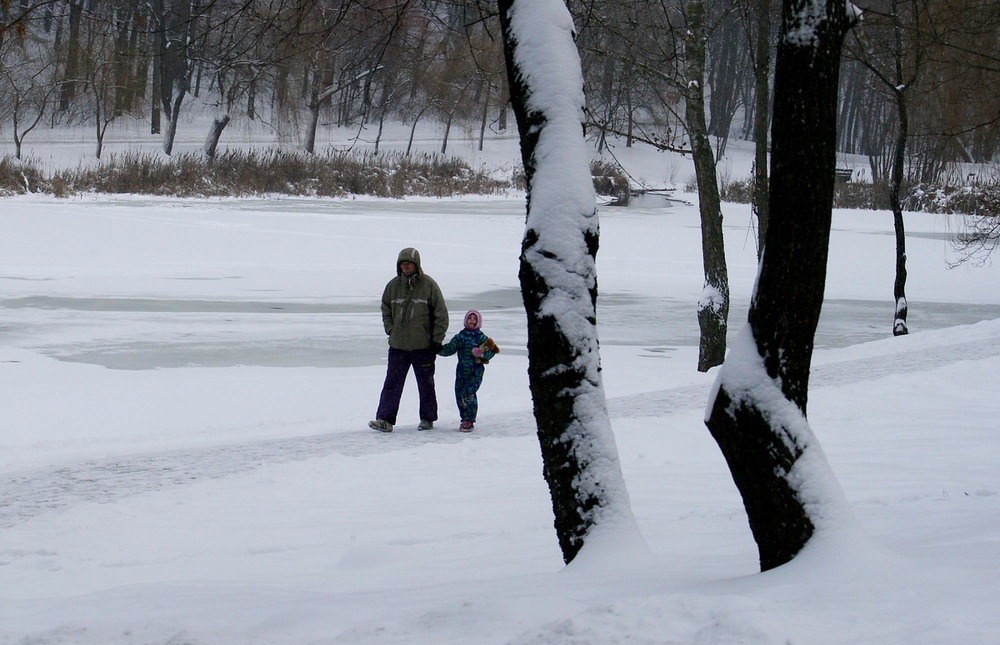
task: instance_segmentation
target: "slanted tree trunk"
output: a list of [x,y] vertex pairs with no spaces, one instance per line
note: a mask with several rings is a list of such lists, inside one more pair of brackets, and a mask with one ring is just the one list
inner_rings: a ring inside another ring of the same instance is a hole
[[406,147],[405,156],[409,157],[411,154],[414,137],[416,128],[420,119],[426,110],[432,105],[426,103],[417,113],[413,118],[413,121],[409,135],[407,149]]
[[[96,136],[95,158],[100,159],[103,152],[103,142],[106,129],[106,125],[102,118],[103,116],[102,101],[98,96],[95,100],[95,112],[97,117],[95,122]],[[95,90],[95,94],[99,93]]]
[[562,0],[498,0],[511,99],[518,126],[528,190],[526,231],[523,238],[519,275],[528,323],[528,375],[543,462],[543,472],[550,491],[559,543],[566,563],[571,562],[590,541],[600,541],[601,536],[616,535],[615,545],[620,545],[622,536],[638,537],[617,455],[601,379],[596,320],[598,224],[595,195],[589,169],[589,154],[583,138],[583,91],[579,57],[574,43],[572,20]]
[[307,154],[314,154],[320,111],[320,101],[314,100],[308,105],[309,113],[303,147]]
[[485,134],[488,122],[491,93],[492,86],[489,78],[484,78],[483,82],[485,86],[483,90],[482,105],[478,143],[478,150],[482,153],[484,146]]
[[304,149],[309,154],[314,154],[320,113],[323,103],[327,101],[332,94],[338,91],[340,87],[334,85],[334,70],[330,65],[321,70],[317,69],[312,70],[313,82],[311,88],[311,95],[307,106],[309,110],[309,118],[304,143]]
[[706,423],[722,451],[744,503],[759,552],[761,570],[772,569],[793,559],[818,530],[849,520],[844,498],[806,419],[809,376],[815,331],[824,295],[834,184],[838,74],[842,40],[853,21],[844,0],[784,0],[781,34],[777,52],[771,158],[770,224],[746,327],[718,376]]
[[440,152],[441,155],[447,154],[446,153],[449,137],[454,115],[454,111],[448,113],[445,125],[445,129],[443,137]]
[[699,349],[698,370],[704,372],[723,363],[725,359],[729,298],[728,275],[725,256],[721,202],[714,156],[707,134],[704,98],[705,42],[704,5],[702,0],[691,0],[687,5],[688,27],[685,43],[687,62],[686,105],[686,123],[691,145],[698,187],[701,222],[704,277],[703,291],[698,304],[698,319],[701,333]]
[[163,133],[163,150],[165,154],[171,155],[176,135],[179,118],[180,107],[186,92],[183,88],[173,83],[174,88],[173,100],[168,103],[171,109],[167,113],[168,117],[166,130]]
[[206,157],[210,160],[214,159],[216,155],[219,142],[222,134],[224,130],[231,121],[231,116],[227,114],[220,117],[215,117],[207,135],[203,150]]

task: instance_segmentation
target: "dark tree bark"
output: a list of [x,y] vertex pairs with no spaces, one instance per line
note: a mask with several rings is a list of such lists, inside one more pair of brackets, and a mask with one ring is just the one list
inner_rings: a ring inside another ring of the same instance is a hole
[[231,116],[227,114],[220,117],[215,117],[207,135],[203,149],[206,156],[209,160],[214,159],[217,153],[218,145],[224,130],[231,120]]
[[483,82],[484,86],[482,93],[482,107],[478,143],[478,149],[481,153],[484,148],[484,142],[486,129],[488,124],[491,92],[492,89],[489,78],[484,78]]
[[150,0],[150,7],[151,19],[156,28],[150,39],[153,51],[152,60],[151,83],[150,118],[150,134],[161,134],[162,128],[162,110],[160,102],[162,79],[162,60],[161,53],[163,49],[164,36],[162,28],[158,27],[162,24],[163,13],[162,0]]
[[718,155],[723,157],[730,136],[733,118],[741,106],[741,93],[745,84],[750,59],[745,40],[741,38],[743,26],[734,12],[717,19],[712,29],[712,38],[707,44],[709,51],[707,65],[708,86],[712,88],[711,100],[708,106],[708,133],[718,139]]
[[898,336],[908,334],[907,318],[908,310],[905,288],[907,277],[905,231],[901,200],[901,193],[904,171],[906,145],[908,134],[908,115],[905,89],[897,89],[895,93],[899,120],[897,135],[894,148],[889,196],[893,217],[896,246],[894,291],[895,311],[893,326],[893,335]]
[[756,41],[754,67],[755,95],[753,130],[755,143],[754,184],[752,209],[757,219],[758,227],[757,249],[759,262],[762,255],[768,224],[768,182],[768,150],[770,115],[770,58],[771,4],[770,0],[758,0],[756,28]]
[[744,335],[720,372],[706,424],[723,452],[743,500],[758,549],[762,571],[774,568],[794,558],[812,537],[824,511],[845,502],[836,488],[821,450],[806,421],[809,376],[814,339],[824,294],[834,183],[838,73],[843,39],[852,22],[845,0],[784,0],[781,33],[777,52],[771,161],[770,218],[761,265]]
[[[528,323],[529,379],[545,477],[550,490],[558,539],[565,562],[570,563],[597,533],[628,526],[635,528],[608,418],[601,379],[596,327],[597,288],[595,258],[598,246],[598,223],[586,149],[583,139],[583,96],[581,75],[578,105],[561,94],[554,97],[550,89],[566,85],[565,70],[547,66],[543,69],[527,68],[525,60],[539,61],[539,48],[559,59],[575,60],[579,76],[579,60],[569,27],[573,24],[561,0],[498,0],[511,98],[520,136],[522,156],[528,187],[528,215],[520,261],[520,280]],[[569,177],[581,181],[585,194],[565,198],[565,187],[554,184]],[[569,143],[579,137],[579,147],[568,154]],[[545,93],[547,101],[532,100]],[[536,13],[541,4],[550,11]]]
[[59,111],[66,111],[75,97],[80,73],[80,40],[81,22],[83,11],[83,0],[69,0],[69,32],[66,49],[66,60],[63,80],[60,93],[59,106]]
[[327,66],[321,69],[314,67],[311,71],[312,82],[311,87],[311,95],[307,105],[309,112],[309,117],[303,147],[308,154],[314,154],[318,126],[321,109],[324,103],[329,101],[331,95],[339,91],[340,87],[334,85],[335,72],[332,66]]
[[704,277],[703,292],[698,304],[698,316],[700,334],[698,370],[704,372],[723,363],[725,359],[729,304],[729,289],[724,244],[721,202],[714,156],[707,134],[704,98],[705,42],[704,5],[702,0],[691,0],[687,5],[688,25],[686,40],[687,73],[686,92],[686,124],[690,140],[698,187],[701,224]]
[[160,100],[163,112],[167,119],[167,126],[163,134],[163,149],[166,155],[171,155],[178,124],[180,109],[188,89],[190,76],[190,62],[189,53],[191,22],[191,4],[185,0],[162,0],[162,11],[158,27],[163,33],[163,48],[160,52]]
[[[905,289],[907,274],[906,263],[905,232],[901,201],[901,193],[904,174],[906,148],[909,131],[909,115],[907,99],[907,90],[912,87],[915,81],[915,75],[909,79],[904,79],[903,65],[904,49],[902,26],[897,18],[893,25],[894,49],[897,53],[895,64],[895,74],[896,82],[893,88],[898,120],[896,141],[894,145],[889,198],[893,216],[896,245],[896,271],[894,285],[895,313],[892,333],[896,336],[908,334],[907,322],[908,306],[905,294]],[[892,0],[892,15],[898,16],[898,0]],[[917,68],[922,56],[916,55]]]
[[[924,70],[925,44],[920,40],[922,8],[919,3],[890,0],[887,13],[876,17],[868,39],[858,39],[855,55],[890,96],[895,107],[896,117],[895,137],[888,155],[888,199],[893,218],[896,247],[895,266],[896,270],[893,288],[895,307],[893,330],[895,336],[908,334],[907,320],[908,308],[905,292],[907,274],[904,224],[901,197],[910,127],[910,94]],[[893,129],[883,126],[888,132]]]

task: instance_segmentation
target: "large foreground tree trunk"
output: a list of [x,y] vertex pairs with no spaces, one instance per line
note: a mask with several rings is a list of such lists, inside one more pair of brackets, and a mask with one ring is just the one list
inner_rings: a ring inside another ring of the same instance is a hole
[[729,288],[725,254],[720,194],[714,156],[708,137],[705,115],[704,84],[706,53],[706,30],[704,16],[704,3],[700,0],[690,0],[687,7],[688,27],[685,43],[687,63],[686,104],[686,120],[698,186],[702,239],[704,282],[702,294],[698,304],[698,316],[700,335],[698,370],[704,372],[723,363],[725,359],[729,304]]
[[522,244],[519,274],[528,323],[529,379],[545,477],[550,490],[558,539],[566,563],[572,561],[584,546],[604,536],[615,535],[615,547],[630,543],[621,537],[638,535],[620,468],[601,380],[596,321],[597,287],[595,257],[598,246],[596,199],[589,170],[589,154],[583,138],[583,95],[581,66],[573,38],[573,22],[562,0],[498,0],[511,98],[517,121],[528,188],[527,225]]
[[834,183],[837,92],[842,41],[854,18],[843,0],[784,0],[776,67],[770,191],[770,219],[759,273],[746,327],[718,377],[706,422],[726,459],[743,499],[764,571],[794,559],[818,529],[849,519],[843,496],[806,419],[808,383],[814,339],[824,294]]

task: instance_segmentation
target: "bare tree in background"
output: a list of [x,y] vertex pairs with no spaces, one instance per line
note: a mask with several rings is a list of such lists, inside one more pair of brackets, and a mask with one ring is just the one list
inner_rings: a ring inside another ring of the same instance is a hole
[[22,159],[23,139],[39,125],[58,87],[52,76],[53,62],[40,56],[36,60],[24,59],[14,63],[12,54],[0,68],[0,76],[3,80],[0,92],[0,115],[11,123],[11,132],[15,147],[15,158]]
[[905,290],[907,276],[904,220],[901,196],[905,174],[907,144],[910,134],[910,98],[924,68],[925,49],[919,37],[922,14],[921,0],[888,0],[883,12],[875,11],[868,13],[861,29],[855,30],[850,49],[854,55],[892,98],[896,118],[889,167],[888,201],[892,212],[896,244],[894,289],[895,311],[892,329],[895,336],[908,334],[907,318],[908,308]]
[[698,319],[700,331],[698,370],[704,372],[723,363],[725,359],[729,306],[729,288],[724,245],[721,201],[714,155],[708,136],[705,113],[705,65],[707,30],[705,22],[705,6],[703,0],[689,0],[686,7],[687,25],[685,42],[686,66],[685,100],[686,104],[685,116],[698,187],[704,278],[703,291],[698,303]]
[[191,3],[187,0],[153,0],[156,28],[160,36],[159,63],[159,96],[160,106],[168,122],[163,134],[163,152],[169,156],[172,152],[182,104],[189,88],[191,65],[189,50],[191,42]]

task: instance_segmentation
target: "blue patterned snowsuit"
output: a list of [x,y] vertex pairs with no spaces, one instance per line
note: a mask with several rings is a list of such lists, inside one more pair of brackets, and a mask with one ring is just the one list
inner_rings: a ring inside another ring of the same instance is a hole
[[[481,385],[485,369],[484,365],[477,362],[472,350],[487,340],[487,335],[480,330],[463,329],[439,350],[440,356],[449,356],[457,353],[458,360],[456,370],[455,391],[456,401],[462,421],[475,421],[478,413],[478,401],[477,392]],[[487,349],[482,358],[487,361],[494,357],[495,353]]]

